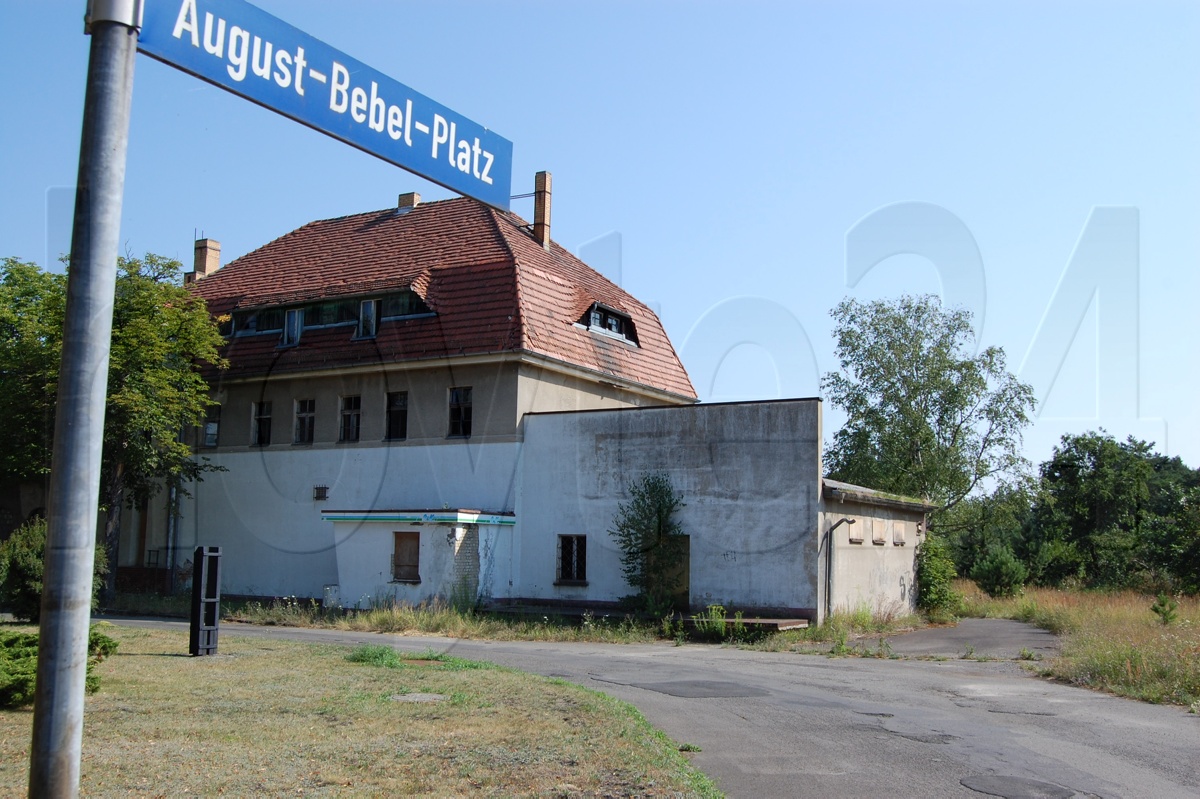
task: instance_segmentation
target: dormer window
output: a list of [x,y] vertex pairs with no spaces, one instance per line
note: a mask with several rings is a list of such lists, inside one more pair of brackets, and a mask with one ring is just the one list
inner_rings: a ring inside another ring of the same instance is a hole
[[304,323],[305,314],[303,308],[296,308],[292,309],[287,309],[281,339],[281,346],[292,346],[299,342]]
[[626,314],[598,303],[592,306],[577,323],[593,332],[597,332],[620,338],[636,346],[638,342],[635,328],[631,318]]
[[380,300],[380,318],[384,320],[423,315],[428,315],[432,312],[419,295],[410,288],[397,293],[386,295]]
[[376,335],[378,315],[379,301],[374,299],[361,301],[356,334],[356,338],[374,338]]

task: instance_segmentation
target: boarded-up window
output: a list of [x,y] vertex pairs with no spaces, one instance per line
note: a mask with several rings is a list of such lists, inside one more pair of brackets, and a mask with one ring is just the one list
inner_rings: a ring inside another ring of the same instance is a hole
[[908,529],[912,522],[899,520],[893,521],[893,545],[902,546],[905,544]]
[[419,568],[420,536],[419,532],[394,532],[393,573],[393,580],[401,582],[420,582]]
[[877,545],[886,543],[888,520],[877,518],[871,518],[869,521],[871,528],[873,543]]

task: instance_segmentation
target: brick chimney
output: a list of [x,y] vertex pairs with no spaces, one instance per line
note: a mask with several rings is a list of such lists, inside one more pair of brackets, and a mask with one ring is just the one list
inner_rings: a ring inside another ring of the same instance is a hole
[[399,195],[397,204],[398,210],[402,213],[412,209],[419,205],[421,198],[420,194],[416,192],[409,192]]
[[535,174],[535,199],[533,232],[535,238],[547,252],[551,249],[550,243],[551,207],[551,189],[552,181],[550,172],[542,171]]
[[197,281],[214,273],[220,268],[220,242],[206,238],[195,241],[194,248],[194,271],[184,274],[185,285]]

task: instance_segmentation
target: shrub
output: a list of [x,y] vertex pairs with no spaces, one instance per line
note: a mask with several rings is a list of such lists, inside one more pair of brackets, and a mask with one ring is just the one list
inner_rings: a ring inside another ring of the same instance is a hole
[[[7,541],[0,544],[0,607],[35,624],[40,620],[41,599],[47,527],[45,519],[33,519],[15,530]],[[95,569],[93,579],[93,591],[92,608],[96,608],[99,591],[103,584],[103,577],[107,572],[107,564],[103,547],[97,546],[95,550]]]
[[1027,570],[1007,545],[992,545],[988,549],[984,557],[976,563],[970,574],[972,580],[992,598],[1003,598],[1017,596],[1023,587],[1028,574]]
[[918,549],[916,559],[917,603],[921,610],[935,613],[943,611],[958,605],[960,598],[952,587],[952,582],[957,575],[949,548],[943,539],[930,532]]
[[1156,614],[1163,625],[1167,626],[1177,619],[1177,615],[1178,603],[1171,597],[1165,593],[1161,593],[1157,595],[1156,602],[1151,606],[1151,611]]
[[673,515],[684,505],[666,473],[651,473],[629,487],[631,498],[628,503],[621,503],[611,532],[621,553],[622,571],[626,581],[637,592],[628,600],[634,608],[660,618],[673,609],[680,582],[680,572],[686,551],[687,539]]
[[[26,706],[34,702],[38,651],[38,634],[0,631],[0,708],[6,709]],[[94,628],[90,629],[85,684],[88,693],[93,693],[99,689],[99,677],[93,673],[93,666],[117,651],[118,642]]]

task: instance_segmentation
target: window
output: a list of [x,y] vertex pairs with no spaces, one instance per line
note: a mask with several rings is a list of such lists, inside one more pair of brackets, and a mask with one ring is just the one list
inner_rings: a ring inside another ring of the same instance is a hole
[[897,546],[904,546],[905,544],[907,531],[912,522],[901,520],[893,520],[893,544]]
[[268,446],[271,442],[271,419],[272,403],[268,401],[261,401],[253,404],[253,415],[251,441],[251,446]]
[[202,441],[203,447],[215,447],[218,445],[219,433],[220,409],[220,405],[210,405],[206,412],[206,419],[204,424]]
[[449,437],[470,437],[472,427],[472,387],[452,387],[449,393]]
[[420,536],[419,532],[394,532],[394,544],[392,574],[392,581],[416,583],[420,582],[419,570]]
[[558,535],[558,564],[556,576],[556,583],[586,583],[586,535]]
[[633,344],[637,345],[637,338],[634,324],[628,315],[596,303],[579,319],[578,324],[593,331],[601,331],[616,337],[620,337]]
[[339,440],[349,442],[358,441],[360,436],[361,410],[361,396],[346,396],[341,398],[341,420],[339,436]]
[[374,338],[376,334],[377,324],[377,312],[379,305],[378,300],[364,300],[360,304],[356,337],[361,338]]
[[281,341],[281,346],[289,346],[297,344],[299,342],[304,320],[304,308],[297,309],[287,309],[286,314]]
[[410,290],[406,290],[400,293],[388,295],[382,298],[380,316],[385,319],[433,313],[416,293]]
[[884,544],[886,540],[888,522],[884,519],[876,518],[872,518],[868,520],[872,534],[872,540],[873,544],[880,545]]
[[308,444],[313,443],[315,427],[315,399],[295,400],[295,413],[294,444]]
[[407,438],[407,392],[388,392],[386,410],[386,439],[391,440],[402,440]]

